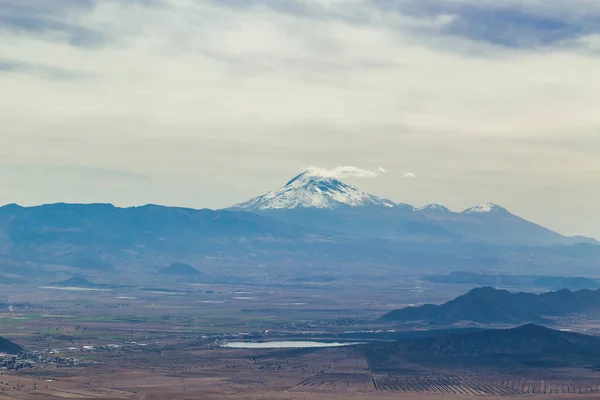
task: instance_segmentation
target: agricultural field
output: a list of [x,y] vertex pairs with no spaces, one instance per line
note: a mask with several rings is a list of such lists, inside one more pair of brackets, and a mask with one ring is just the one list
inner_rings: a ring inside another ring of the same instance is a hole
[[[433,284],[423,287],[416,277],[385,284],[363,285],[360,296],[356,296],[357,282],[332,285],[306,286],[178,283],[97,290],[35,286],[2,286],[4,307],[0,313],[0,335],[21,345],[35,355],[31,366],[17,371],[5,370],[0,380],[0,399],[187,399],[196,398],[299,399],[394,398],[412,396],[416,398],[466,397],[571,396],[597,396],[600,389],[600,374],[588,369],[549,372],[537,374],[527,371],[516,375],[507,370],[475,371],[449,371],[429,366],[407,365],[406,372],[375,373],[363,351],[358,347],[278,349],[237,349],[221,347],[228,342],[253,341],[330,341],[367,344],[400,335],[402,327],[379,322],[379,316],[398,306],[430,302],[439,303],[460,294],[463,288],[459,286],[441,291]],[[597,322],[587,319],[571,328],[594,332]]]

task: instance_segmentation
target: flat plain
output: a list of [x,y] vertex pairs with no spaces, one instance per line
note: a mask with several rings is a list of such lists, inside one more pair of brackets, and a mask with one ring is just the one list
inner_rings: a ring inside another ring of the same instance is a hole
[[[425,284],[416,277],[362,283],[358,280],[323,284],[284,285],[280,284],[204,284],[180,282],[146,282],[143,286],[101,289],[47,286],[42,284],[28,286],[2,285],[3,303],[9,305],[0,312],[1,335],[40,355],[40,359],[18,370],[4,371],[0,379],[0,399],[229,399],[354,399],[505,397],[515,398],[536,396],[583,399],[600,396],[600,373],[588,368],[479,369],[463,365],[450,369],[409,362],[398,364],[393,371],[375,372],[361,346],[313,349],[229,349],[221,346],[229,341],[320,341],[366,343],[392,339],[404,329],[419,330],[380,322],[378,317],[400,306],[443,302],[465,292],[465,286]],[[571,330],[593,334],[600,329],[598,322],[592,317],[580,320],[564,320]],[[563,321],[556,321],[559,329]]]

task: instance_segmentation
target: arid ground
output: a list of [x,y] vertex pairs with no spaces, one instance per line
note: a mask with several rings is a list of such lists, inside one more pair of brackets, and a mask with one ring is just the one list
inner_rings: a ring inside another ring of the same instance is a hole
[[[5,370],[0,377],[0,398],[13,399],[290,399],[428,399],[457,398],[479,396],[521,398],[536,396],[582,399],[600,397],[600,373],[589,368],[551,369],[546,368],[510,369],[479,369],[464,365],[444,369],[403,362],[391,373],[375,373],[362,348],[353,346],[316,349],[233,349],[220,347],[225,343],[235,341],[310,340],[365,343],[389,339],[400,327],[377,322],[380,315],[398,306],[448,300],[464,291],[464,287],[445,287],[443,292],[433,285],[423,288],[417,280],[407,280],[383,285],[358,287],[356,282],[338,286],[316,285],[282,286],[177,284],[171,287],[92,290],[65,288],[3,286],[4,300],[10,306],[0,312],[0,334],[40,356],[40,360],[18,370]],[[593,334],[598,328],[598,323],[591,319],[563,322],[574,330]],[[73,366],[64,360],[76,360]]]

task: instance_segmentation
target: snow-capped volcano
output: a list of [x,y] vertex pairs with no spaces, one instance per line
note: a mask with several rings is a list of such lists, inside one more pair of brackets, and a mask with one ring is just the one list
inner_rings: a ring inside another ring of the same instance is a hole
[[486,213],[501,212],[507,212],[507,210],[503,207],[499,205],[495,204],[491,202],[487,202],[474,207],[472,207],[467,209],[462,212],[464,214]]
[[360,207],[366,207],[370,206],[391,208],[397,206],[394,202],[371,195],[331,177],[322,177],[310,171],[306,171],[293,179],[280,189],[233,206],[231,209],[242,211],[257,211],[287,209],[308,208],[335,209],[341,206]]

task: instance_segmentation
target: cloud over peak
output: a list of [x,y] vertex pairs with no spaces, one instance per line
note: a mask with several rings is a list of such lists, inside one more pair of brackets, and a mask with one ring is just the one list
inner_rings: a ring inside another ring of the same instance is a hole
[[339,166],[332,169],[321,168],[319,167],[311,166],[307,168],[307,172],[312,175],[325,178],[333,178],[337,179],[352,178],[377,178],[380,174],[385,173],[385,169],[381,168],[381,167],[374,170],[363,169],[353,166]]

